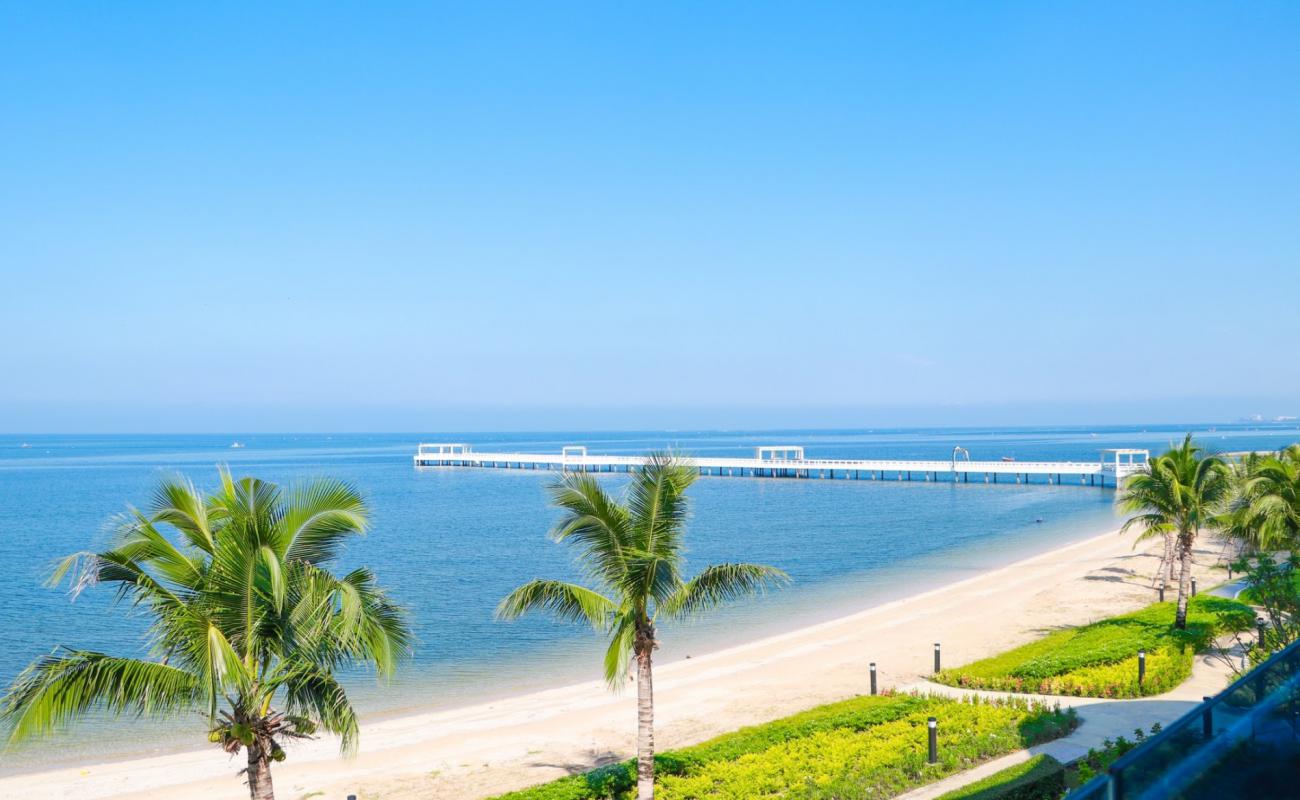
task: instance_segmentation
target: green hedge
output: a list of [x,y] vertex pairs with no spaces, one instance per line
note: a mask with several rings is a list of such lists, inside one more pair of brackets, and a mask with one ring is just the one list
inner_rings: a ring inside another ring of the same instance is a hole
[[[1125,698],[1159,694],[1175,688],[1190,676],[1195,653],[1210,646],[1220,633],[1248,629],[1253,623],[1253,612],[1244,604],[1224,598],[1203,595],[1190,599],[1187,630],[1174,629],[1175,604],[1158,603],[1136,612],[1061,631],[990,658],[939,673],[933,680],[949,685],[977,689],[1063,695]],[[1142,687],[1137,682],[1137,650],[1147,651],[1147,669]]]
[[[908,695],[861,697],[825,706],[762,725],[742,729],[688,748],[665,752],[656,758],[657,797],[668,800],[776,798],[795,799],[878,797],[897,793],[1017,749],[1066,734],[1077,724],[1073,714],[1021,701],[986,702]],[[627,761],[503,796],[498,800],[620,800],[630,795],[635,787],[634,762]],[[939,717],[940,764],[926,765],[926,721],[929,716]]]
[[937,800],[1058,800],[1064,795],[1066,787],[1064,766],[1054,758],[1045,754],[1035,756],[1024,762],[1000,771],[981,780],[943,795]]

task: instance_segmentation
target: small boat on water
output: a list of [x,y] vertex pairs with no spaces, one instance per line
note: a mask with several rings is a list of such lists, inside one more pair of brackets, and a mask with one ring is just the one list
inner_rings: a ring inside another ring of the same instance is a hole
[[20,448],[25,449],[29,449],[33,446],[30,444],[25,442],[20,445]]
[[231,444],[229,448],[235,449],[239,448],[243,448],[246,446],[242,443],[236,441]]
[[1014,462],[1016,459],[1012,456],[1004,456],[1000,458],[1004,462]]

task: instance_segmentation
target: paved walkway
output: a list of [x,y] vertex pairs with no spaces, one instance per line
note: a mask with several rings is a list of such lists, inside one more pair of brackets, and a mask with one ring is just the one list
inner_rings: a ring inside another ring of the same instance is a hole
[[1166,726],[1195,708],[1204,698],[1218,693],[1231,682],[1231,671],[1222,661],[1206,655],[1198,655],[1194,663],[1192,676],[1180,686],[1165,694],[1147,698],[1124,700],[1078,697],[1065,697],[968,690],[926,682],[900,687],[905,691],[914,691],[957,697],[975,695],[987,698],[1017,697],[1037,700],[1078,710],[1080,726],[1069,736],[1010,754],[899,796],[896,800],[929,800],[1025,761],[1038,754],[1047,754],[1064,763],[1076,760],[1086,755],[1090,749],[1100,749],[1104,740],[1124,736],[1132,740],[1136,728],[1146,731],[1156,722]]

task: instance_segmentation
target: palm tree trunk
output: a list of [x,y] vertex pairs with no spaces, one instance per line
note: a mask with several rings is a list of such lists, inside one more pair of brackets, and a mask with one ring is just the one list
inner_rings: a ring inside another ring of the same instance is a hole
[[259,739],[246,749],[248,761],[247,776],[251,800],[274,800],[274,794],[271,775],[271,746],[269,740],[265,741]]
[[1160,577],[1162,585],[1166,585],[1174,580],[1175,562],[1177,558],[1176,549],[1177,534],[1173,531],[1169,531],[1164,534],[1164,557]]
[[638,721],[637,760],[637,800],[654,800],[654,717],[652,663],[652,653],[655,646],[653,624],[638,627],[633,650],[637,661]]
[[1175,627],[1181,630],[1186,630],[1187,611],[1193,565],[1192,554],[1194,540],[1190,534],[1181,534],[1179,538],[1179,558],[1180,562],[1179,587],[1175,623]]

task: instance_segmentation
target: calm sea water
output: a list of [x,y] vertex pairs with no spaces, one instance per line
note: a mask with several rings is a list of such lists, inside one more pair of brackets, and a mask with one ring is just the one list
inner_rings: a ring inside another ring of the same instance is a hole
[[[535,472],[412,468],[411,457],[418,441],[466,441],[479,450],[556,451],[565,444],[585,444],[595,453],[638,454],[666,446],[699,455],[743,455],[759,444],[803,444],[810,457],[948,458],[956,444],[969,448],[972,459],[1088,460],[1105,447],[1164,447],[1185,429],[1084,429],[485,434],[86,436],[0,436],[0,562],[9,581],[0,613],[0,683],[7,685],[27,663],[58,645],[139,654],[145,621],[113,606],[109,590],[88,593],[72,603],[65,592],[42,586],[52,562],[70,552],[106,545],[104,521],[128,503],[146,504],[152,484],[164,473],[183,472],[207,487],[216,482],[216,464],[278,482],[328,474],[357,483],[373,504],[373,532],[348,550],[344,565],[369,564],[411,613],[420,644],[394,683],[381,689],[366,674],[347,677],[356,703],[369,715],[445,707],[598,676],[600,645],[588,631],[535,618],[506,625],[493,620],[494,605],[513,587],[533,577],[577,578],[571,552],[545,538],[554,517],[542,489],[552,476]],[[663,629],[663,659],[704,652],[911,594],[1103,531],[1114,524],[1113,491],[1087,487],[705,478],[692,488],[695,514],[688,537],[691,565],[739,559],[771,563],[791,573],[795,583],[780,594],[727,609],[705,621]],[[170,749],[204,745],[203,726],[196,718],[169,723],[95,720],[52,742],[0,755],[2,772],[159,751],[160,731]],[[1224,450],[1275,448],[1300,438],[1296,428],[1223,426],[1197,432],[1208,446]],[[626,476],[606,476],[612,488],[622,485]]]

